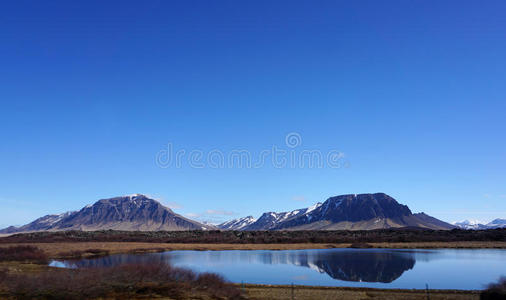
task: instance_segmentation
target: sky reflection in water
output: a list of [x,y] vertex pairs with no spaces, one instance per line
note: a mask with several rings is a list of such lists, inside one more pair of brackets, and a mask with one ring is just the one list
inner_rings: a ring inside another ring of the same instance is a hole
[[243,251],[238,250],[216,251],[173,251],[161,253],[139,254],[122,254],[92,259],[85,259],[73,261],[54,261],[53,266],[77,268],[81,267],[110,266],[125,263],[135,263],[151,261],[168,261],[176,266],[187,267],[199,272],[215,272],[221,274],[230,281],[237,282],[272,284],[288,284],[367,287],[390,288],[425,288],[426,282],[432,289],[482,289],[486,284],[498,280],[501,275],[506,275],[506,250],[493,250],[489,249],[477,250],[450,249],[418,250],[377,249],[320,249],[316,250],[285,250],[279,251],[263,250]]

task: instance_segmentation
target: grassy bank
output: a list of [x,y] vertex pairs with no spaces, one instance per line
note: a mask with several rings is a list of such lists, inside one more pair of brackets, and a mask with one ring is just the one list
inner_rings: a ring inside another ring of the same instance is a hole
[[[406,300],[427,299],[427,292],[423,290],[383,289],[336,287],[297,286],[283,285],[227,284],[218,276],[206,274],[202,275],[196,275],[186,270],[176,272],[169,267],[151,266],[139,266],[132,265],[120,267],[91,270],[42,270],[18,272],[9,278],[7,284],[0,284],[0,299],[37,298],[51,297],[59,299],[92,299],[96,298],[117,299],[252,299],[309,299],[347,299],[351,300],[376,299]],[[430,299],[435,300],[452,299],[456,300],[473,299],[480,299],[480,291],[454,290],[429,290]]]
[[[299,300],[308,299],[343,299],[352,300],[375,299],[404,300],[424,300],[428,299],[426,290],[379,289],[363,288],[333,287],[319,287],[303,286],[277,285],[258,285],[246,284],[244,287],[249,299],[295,299]],[[480,299],[480,291],[444,290],[429,290],[429,296],[431,300],[435,300],[452,299],[457,300]],[[242,285],[238,286],[242,289]]]

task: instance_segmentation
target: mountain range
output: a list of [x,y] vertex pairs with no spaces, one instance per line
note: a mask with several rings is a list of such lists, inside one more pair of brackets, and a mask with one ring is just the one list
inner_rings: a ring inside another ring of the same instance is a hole
[[223,230],[336,230],[364,230],[390,228],[413,227],[442,230],[455,228],[455,226],[422,213],[413,214],[407,206],[400,204],[393,198],[383,193],[373,194],[354,194],[331,197],[322,203],[318,203],[310,207],[282,213],[270,212],[263,213],[258,220],[248,218],[249,224],[241,223],[241,228],[230,226],[244,219],[232,220],[216,226]]
[[216,226],[186,218],[174,212],[157,201],[140,194],[102,199],[77,211],[54,215],[47,215],[25,225],[18,227],[11,226],[0,231],[3,234],[42,231],[82,230],[86,231],[103,230],[152,231],[209,230],[322,230],[364,230],[390,228],[413,227],[441,230],[457,228],[455,226],[432,217],[423,213],[412,213],[408,207],[399,203],[393,198],[383,193],[373,194],[354,194],[332,197],[321,203],[317,203],[309,207],[287,212],[265,212],[257,219],[250,216],[225,222]]
[[452,223],[456,226],[459,228],[463,229],[478,230],[491,229],[502,228],[506,228],[506,219],[494,219],[493,221],[484,224],[477,221],[464,220],[464,221]]

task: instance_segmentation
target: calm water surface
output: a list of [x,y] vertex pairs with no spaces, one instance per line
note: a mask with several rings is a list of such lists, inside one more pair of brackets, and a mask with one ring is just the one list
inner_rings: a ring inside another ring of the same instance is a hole
[[137,263],[154,260],[167,261],[173,265],[190,268],[198,272],[212,272],[219,273],[232,282],[267,284],[285,284],[364,287],[389,288],[424,288],[427,283],[431,289],[483,289],[488,283],[497,281],[501,276],[506,276],[506,250],[494,250],[490,249],[476,250],[448,249],[422,250],[388,249],[319,249],[317,250],[285,250],[281,251],[263,250],[247,251],[237,250],[215,251],[172,251],[161,253],[139,254],[121,254],[98,258],[69,261],[52,261],[51,266],[73,268],[99,266],[110,266],[125,263]]

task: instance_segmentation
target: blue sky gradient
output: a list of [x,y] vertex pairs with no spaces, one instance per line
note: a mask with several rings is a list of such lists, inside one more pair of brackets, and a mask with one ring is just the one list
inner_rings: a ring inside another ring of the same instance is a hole
[[[0,109],[2,116],[0,159],[0,226],[22,224],[42,215],[74,210],[102,198],[135,193],[152,195],[182,214],[214,222],[247,215],[259,216],[263,211],[284,211],[309,206],[336,194],[385,192],[417,212],[421,211],[450,222],[467,218],[488,221],[497,217],[506,218],[506,120],[506,22],[504,1],[179,1],[109,1],[13,1],[0,4]],[[159,168],[154,158],[169,142],[177,149],[227,152],[242,148],[255,155],[274,146],[285,147],[285,136],[293,131],[301,135],[302,143],[297,149],[340,150],[348,163],[347,168],[276,168],[268,164],[260,168]]]

